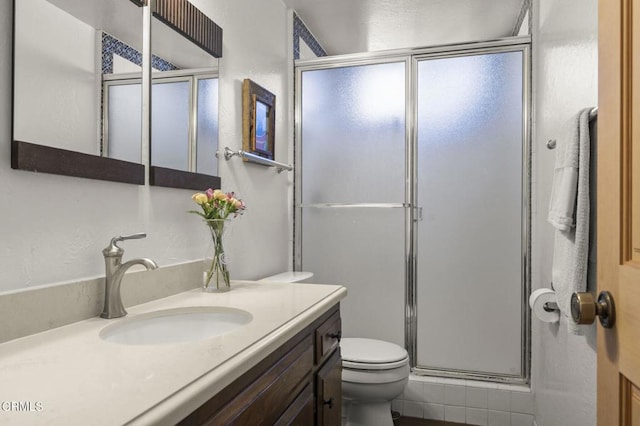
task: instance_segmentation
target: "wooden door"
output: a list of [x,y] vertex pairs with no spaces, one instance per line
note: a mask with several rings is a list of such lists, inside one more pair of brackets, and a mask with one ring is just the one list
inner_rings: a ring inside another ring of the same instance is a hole
[[616,325],[610,329],[598,328],[598,426],[640,425],[640,0],[599,0],[599,91],[598,148],[598,289],[612,292],[617,312]]

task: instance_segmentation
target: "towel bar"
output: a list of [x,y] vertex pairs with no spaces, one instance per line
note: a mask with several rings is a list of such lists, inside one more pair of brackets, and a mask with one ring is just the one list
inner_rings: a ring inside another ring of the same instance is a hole
[[[592,120],[596,118],[598,114],[598,107],[594,107],[590,110],[589,115],[589,120]],[[555,139],[551,139],[547,141],[546,146],[548,149],[552,150],[556,148],[557,143]]]
[[234,151],[227,147],[225,147],[223,152],[226,160],[228,160],[234,156],[238,156],[246,159],[251,162],[271,167],[276,167],[278,174],[285,170],[288,171],[292,171],[293,167],[290,165],[274,161],[242,150]]

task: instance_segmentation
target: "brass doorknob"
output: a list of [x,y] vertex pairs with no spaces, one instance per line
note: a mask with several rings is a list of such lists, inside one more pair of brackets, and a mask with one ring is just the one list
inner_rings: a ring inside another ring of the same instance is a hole
[[571,298],[571,312],[573,320],[578,324],[592,324],[598,315],[602,327],[611,328],[615,325],[615,307],[612,295],[607,291],[602,291],[599,295],[597,301],[594,301],[594,295],[588,292],[574,292]]

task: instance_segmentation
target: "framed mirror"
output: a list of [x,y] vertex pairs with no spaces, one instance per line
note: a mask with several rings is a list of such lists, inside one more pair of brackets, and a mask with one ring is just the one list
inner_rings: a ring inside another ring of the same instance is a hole
[[[131,1],[117,0],[14,0],[13,136],[12,149],[12,168],[127,183],[144,184],[144,169],[140,157],[115,155],[109,151],[104,138],[103,76],[124,70],[132,71],[141,60],[143,9]],[[129,147],[141,146],[141,132],[134,129],[127,129]],[[139,102],[128,104],[133,110],[117,111],[121,114],[136,114]],[[141,92],[134,89],[134,94],[141,100]]]
[[[152,185],[182,187],[193,189],[212,188],[219,188],[217,151],[218,147],[218,78],[219,60],[192,40],[184,35],[163,16],[158,15],[161,10],[155,10],[153,14],[152,29],[152,51],[154,59],[153,63],[162,62],[165,67],[154,67],[152,75],[152,92],[150,162],[150,181]],[[157,2],[158,8],[162,6],[163,2]]]
[[[151,185],[195,189],[220,187],[216,154],[218,146],[218,60],[207,46],[184,32],[189,30],[180,26],[186,22],[193,22],[199,30],[214,23],[186,0],[158,1],[152,4],[151,36],[152,56],[151,128],[149,181]],[[110,155],[128,161],[141,155],[141,147],[129,143],[127,130],[141,127],[140,114],[121,114],[130,106],[137,106],[142,80],[139,69],[131,69],[130,72],[114,73],[104,79],[103,93],[107,94],[105,105],[105,132],[106,148]],[[179,24],[174,26],[173,15],[180,17]],[[197,17],[206,21],[204,27]]]

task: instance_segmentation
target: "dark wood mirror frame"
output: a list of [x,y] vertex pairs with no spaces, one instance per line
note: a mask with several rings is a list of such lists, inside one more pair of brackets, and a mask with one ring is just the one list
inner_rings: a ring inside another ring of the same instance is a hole
[[[14,108],[12,107],[11,131],[12,136],[11,153],[11,165],[13,169],[85,178],[141,185],[145,184],[145,170],[144,165],[95,155],[82,153],[23,141],[16,140],[14,136]],[[12,9],[13,17],[12,23],[14,31],[12,39],[12,64],[15,64],[15,27],[16,23],[15,4],[16,0],[14,0]],[[11,96],[12,106],[15,104],[15,65],[12,65],[12,83]],[[131,0],[136,4],[139,2]]]
[[11,167],[14,169],[93,179],[144,185],[145,181],[144,165],[110,158],[25,142],[13,140],[11,150]]
[[[157,0],[152,11],[153,16],[196,45],[214,57],[218,58],[222,57],[222,29],[187,0]],[[200,190],[208,188],[221,189],[221,181],[220,177],[198,173],[183,171],[151,165],[149,169],[149,185],[156,186]],[[151,141],[151,150],[153,150],[153,141]],[[151,156],[148,161],[151,163]]]
[[[129,162],[96,155],[82,153],[23,141],[15,140],[12,117],[11,167],[14,169],[109,181],[145,185],[145,168],[143,164]],[[222,56],[222,29],[209,19],[186,0],[157,1],[160,8],[152,12],[155,16],[217,58]],[[149,166],[149,184],[155,186],[200,190],[204,188],[220,189],[221,185],[220,177],[176,170],[154,166]],[[184,23],[178,19],[182,14],[175,12],[179,9],[189,10],[188,19]],[[15,100],[15,66],[12,66],[12,106]],[[130,0],[140,7],[145,5],[146,0]],[[13,38],[12,63],[15,63],[15,35]],[[16,23],[14,0],[13,15],[13,29]]]
[[210,189],[221,189],[221,177],[178,170],[155,166],[149,167],[149,185],[154,186],[199,190]]

